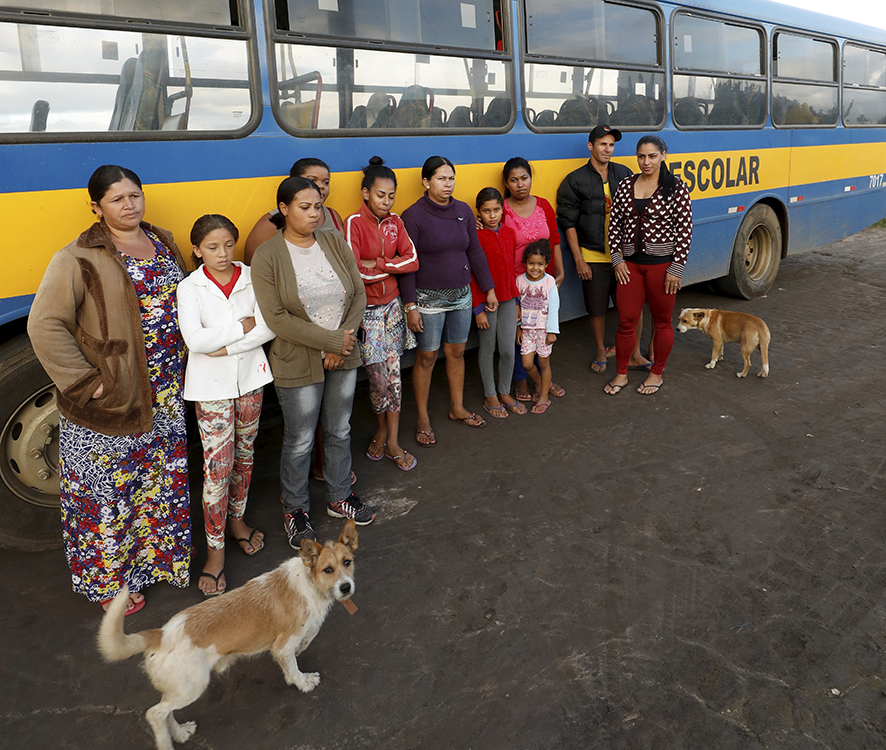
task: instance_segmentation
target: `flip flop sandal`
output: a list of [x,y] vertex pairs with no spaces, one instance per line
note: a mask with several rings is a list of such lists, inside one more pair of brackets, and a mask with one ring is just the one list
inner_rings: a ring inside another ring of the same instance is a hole
[[463,423],[467,426],[474,428],[482,428],[486,426],[486,420],[475,413],[471,412],[466,418],[460,418],[448,417],[451,421]]
[[[606,360],[600,361],[594,360],[589,369],[593,372],[599,374],[605,373],[607,366]],[[594,365],[596,365],[598,369],[594,369]]]
[[224,575],[224,570],[223,568],[217,576],[204,571],[199,574],[198,578],[206,577],[212,580],[216,583],[216,591],[212,592],[202,591],[203,595],[208,598],[220,595],[225,593],[226,589],[218,590],[219,579]]
[[[409,471],[415,468],[418,462],[416,457],[404,450],[403,453],[398,456],[394,456],[385,454],[385,457],[395,462],[398,468],[404,471]],[[411,459],[405,467],[400,461],[407,457]]]
[[566,390],[560,386],[552,382],[549,389],[549,395],[556,397],[562,397],[566,395]]
[[[124,616],[128,616],[136,613],[142,610],[146,604],[146,599],[142,598],[139,602],[134,602],[134,604],[130,598],[131,607],[127,607]],[[99,602],[104,610],[104,606],[112,602],[113,598]]]
[[519,403],[515,403],[511,404],[505,404],[504,406],[510,411],[515,414],[522,415],[526,414],[528,410],[526,407]]
[[[238,545],[243,553],[249,557],[253,556],[259,552],[264,548],[264,540],[262,540],[260,545],[256,547],[251,541],[258,530],[253,528],[248,538],[247,537],[239,538],[231,535],[231,537]],[[247,551],[242,545],[245,543],[252,547],[252,552]]]
[[373,439],[370,444],[365,453],[366,457],[373,461],[380,461],[384,456],[384,449],[387,444],[382,444],[382,453],[378,455],[372,455],[370,452],[373,446],[377,445],[377,440]]
[[[637,392],[641,395],[648,396],[652,396],[656,394],[664,384],[663,383],[656,385],[647,385],[644,383],[638,387]],[[641,389],[648,388],[655,389],[649,393],[643,393]]]
[[623,384],[616,384],[613,382],[611,382],[606,385],[610,388],[609,392],[604,389],[604,394],[612,396],[617,395],[625,386],[626,388],[627,383]]
[[499,419],[503,419],[508,417],[507,408],[503,405],[496,407],[489,407],[484,404],[484,409],[494,418]]
[[514,395],[517,401],[528,402],[532,400],[532,395],[527,393],[526,394],[518,393]]
[[[432,447],[436,445],[436,439],[432,430],[418,430],[415,434],[416,443],[424,447]],[[428,441],[423,441],[418,438],[422,435],[426,437]]]
[[643,371],[647,372],[651,371],[651,367],[655,364],[651,361],[646,364],[640,365],[631,365],[627,368],[632,371]]
[[551,405],[551,401],[544,403],[537,403],[532,407],[531,412],[534,414],[544,414]]

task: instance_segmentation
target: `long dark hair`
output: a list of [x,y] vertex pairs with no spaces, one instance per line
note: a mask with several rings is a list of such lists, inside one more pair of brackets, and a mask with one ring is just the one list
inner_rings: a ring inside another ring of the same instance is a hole
[[504,197],[507,198],[511,195],[509,190],[507,184],[510,173],[516,169],[525,169],[531,178],[533,174],[531,164],[523,157],[516,156],[509,159],[504,165],[502,171],[502,178],[505,189],[504,192]]
[[371,189],[377,179],[388,179],[393,181],[395,188],[397,187],[397,182],[396,175],[393,170],[386,166],[384,166],[384,162],[382,158],[378,156],[374,156],[369,160],[369,164],[363,170],[363,179],[360,188]]
[[438,169],[443,165],[447,165],[453,169],[453,173],[455,173],[455,168],[451,161],[442,156],[432,156],[425,161],[422,167],[421,176],[423,180],[426,179],[430,180]]
[[[281,203],[288,205],[292,202],[296,194],[306,189],[314,189],[320,196],[320,191],[316,184],[309,180],[303,177],[294,176],[287,178],[279,185],[276,196],[276,204],[278,208]],[[282,229],[285,225],[285,217],[279,212],[271,216],[271,221],[278,229]]]
[[[199,246],[208,234],[217,229],[224,229],[229,231],[233,237],[235,241],[239,240],[239,232],[237,228],[229,218],[219,214],[208,214],[200,217],[194,224],[190,233],[190,239],[192,246]],[[192,252],[192,261],[195,267],[198,267],[205,261]]]
[[[669,198],[677,184],[677,179],[669,170],[666,163],[662,161],[659,174],[659,186],[665,199]],[[637,147],[637,154],[641,146],[648,144],[652,145],[659,150],[660,153],[665,154],[668,150],[666,143],[662,138],[654,135],[645,135],[638,140]]]
[[136,173],[127,168],[116,165],[103,165],[96,169],[88,181],[87,189],[91,200],[98,204],[113,184],[127,178],[142,189],[142,184],[140,179]]

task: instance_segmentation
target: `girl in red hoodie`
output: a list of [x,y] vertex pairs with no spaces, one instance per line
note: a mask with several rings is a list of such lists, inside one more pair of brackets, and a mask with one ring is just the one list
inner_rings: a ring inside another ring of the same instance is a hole
[[382,164],[383,160],[375,155],[363,171],[362,192],[364,203],[360,211],[347,219],[345,227],[346,238],[354,253],[366,290],[367,304],[358,338],[363,363],[369,376],[371,404],[377,420],[377,430],[366,452],[370,460],[392,459],[401,470],[408,471],[416,466],[418,460],[399,445],[398,436],[402,394],[400,359],[403,351],[417,346],[414,335],[406,326],[404,308],[400,297],[397,274],[414,273],[419,267],[415,248],[398,215],[391,212],[397,186],[395,172]]

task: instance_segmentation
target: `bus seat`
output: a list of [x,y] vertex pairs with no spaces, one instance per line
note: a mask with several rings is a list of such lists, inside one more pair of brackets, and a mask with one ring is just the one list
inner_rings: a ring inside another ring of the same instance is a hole
[[[144,49],[131,66],[132,57],[126,61],[121,70],[121,78],[114,110],[109,130],[126,130],[130,131],[159,130],[163,119],[167,70],[167,57],[164,49],[153,47]],[[118,111],[117,104],[122,98],[122,105]],[[132,75],[129,80],[129,71]]]
[[280,113],[283,120],[292,127],[305,130],[312,129],[316,100],[303,101],[305,102],[283,101],[280,105]]
[[50,103],[44,100],[38,100],[33,104],[31,119],[29,128],[29,132],[45,132],[47,124],[48,115],[50,110]]
[[558,124],[562,127],[572,126],[576,127],[580,126],[585,127],[608,124],[609,120],[609,112],[605,103],[594,97],[586,96],[578,96],[565,100],[561,105],[558,116]]
[[119,84],[116,94],[114,107],[111,120],[109,127],[109,131],[115,131],[123,129],[121,125],[123,114],[132,85],[135,70],[137,62],[136,57],[131,57],[126,60],[121,68]]
[[695,97],[684,97],[676,100],[673,112],[673,118],[675,123],[682,126],[697,126],[704,125],[706,120],[707,103]]
[[[411,85],[405,90],[391,118],[391,127],[396,128],[412,129],[432,127],[433,93],[428,89],[419,85]],[[431,102],[429,107],[428,100],[429,96]]]
[[370,98],[366,106],[366,120],[368,128],[385,128],[390,126],[391,119],[396,109],[396,101],[393,96],[382,92],[374,92]]
[[509,99],[504,97],[495,97],[490,102],[485,113],[481,119],[481,127],[499,128],[506,126],[510,120],[511,116],[511,103]]
[[549,109],[539,112],[533,123],[536,127],[553,127],[557,125],[557,113]]
[[354,107],[350,117],[346,125],[346,129],[361,129],[367,127],[366,109],[367,109],[365,105],[358,105]]
[[660,117],[656,114],[657,107],[655,102],[642,95],[631,95],[620,101],[617,108],[610,118],[610,124],[624,126],[650,126],[657,125],[660,121]]
[[747,119],[745,115],[737,105],[732,102],[716,102],[713,108],[707,118],[707,124],[718,126],[735,126],[747,124]]
[[470,107],[463,105],[459,105],[454,108],[446,123],[446,127],[453,128],[468,128],[473,126],[472,115]]

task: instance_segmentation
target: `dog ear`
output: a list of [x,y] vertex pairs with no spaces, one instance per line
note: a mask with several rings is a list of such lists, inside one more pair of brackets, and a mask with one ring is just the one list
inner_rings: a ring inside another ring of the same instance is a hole
[[316,564],[322,550],[322,547],[315,541],[310,539],[302,540],[299,554],[303,562],[307,567],[311,568]]
[[345,524],[338,541],[348,548],[352,553],[356,551],[358,547],[358,535],[355,522],[353,519],[349,519]]
[[694,317],[696,321],[700,321],[704,319],[705,317],[705,312],[701,311],[694,313]]

